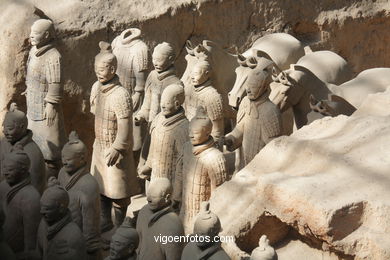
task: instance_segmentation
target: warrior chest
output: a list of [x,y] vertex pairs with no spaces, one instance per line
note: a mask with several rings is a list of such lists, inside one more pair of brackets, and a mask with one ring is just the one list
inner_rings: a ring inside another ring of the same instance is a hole
[[45,73],[45,63],[44,56],[37,57],[34,55],[30,55],[27,66],[26,82],[28,86],[32,86],[37,87],[42,86],[42,87],[47,83]]

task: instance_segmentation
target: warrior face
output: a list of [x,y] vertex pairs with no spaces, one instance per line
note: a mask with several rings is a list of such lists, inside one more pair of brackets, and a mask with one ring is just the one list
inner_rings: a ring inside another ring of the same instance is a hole
[[21,182],[25,177],[28,171],[28,169],[27,169],[17,161],[15,160],[4,160],[4,175],[7,183],[11,186],[13,186]]
[[84,156],[79,153],[74,151],[69,147],[62,150],[62,160],[63,166],[65,170],[68,174],[73,174],[82,167],[85,166],[86,163],[84,159]]
[[161,98],[161,106],[162,114],[166,117],[168,117],[176,112],[177,112],[181,105],[174,95],[170,94],[172,93],[166,92],[164,91]]
[[59,206],[54,203],[52,202],[54,201],[45,200],[41,200],[41,207],[40,212],[47,223],[50,225],[55,223],[62,218],[63,214]]
[[157,72],[161,72],[165,71],[171,66],[173,62],[171,56],[168,55],[155,50],[152,55],[152,62],[154,67]]
[[50,33],[49,31],[51,24],[49,21],[41,19],[37,21],[33,24],[31,28],[31,32],[29,37],[30,39],[31,45],[35,46],[38,48],[46,44],[50,39]]
[[246,85],[246,91],[247,95],[250,100],[255,100],[261,96],[267,90],[267,86],[265,83],[267,75],[261,72],[256,75],[257,76],[251,75],[249,76]]
[[95,63],[95,73],[99,82],[104,84],[105,83],[109,81],[113,78],[114,78],[116,70],[116,67],[112,64],[107,63],[104,59],[98,59]]
[[133,253],[135,249],[135,245],[132,241],[128,241],[120,236],[116,234],[115,233],[112,237],[110,245],[110,259],[122,259],[127,256],[132,254]]
[[195,65],[191,73],[191,81],[194,86],[198,86],[202,84],[207,81],[210,77],[210,73],[209,69],[204,66],[200,63]]
[[26,134],[27,126],[20,122],[17,122],[11,118],[10,119],[7,115],[3,124],[3,133],[8,142],[12,144],[16,143],[18,141]]
[[162,179],[161,177],[161,180],[152,181],[149,186],[149,188],[147,192],[147,199],[150,210],[154,211],[155,212],[165,207],[170,204],[171,189],[172,189],[170,182],[168,179]]
[[199,145],[205,143],[209,138],[211,130],[207,129],[206,128],[205,126],[194,124],[190,124],[190,128],[189,135],[192,145]]

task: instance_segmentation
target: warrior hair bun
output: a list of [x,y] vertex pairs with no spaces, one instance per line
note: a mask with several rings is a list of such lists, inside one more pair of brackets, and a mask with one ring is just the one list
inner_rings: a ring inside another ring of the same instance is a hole
[[79,136],[78,135],[76,131],[72,131],[69,135],[68,140],[69,138],[69,143],[71,144],[75,144],[80,142]]
[[51,187],[60,186],[60,184],[57,178],[53,176],[51,176],[48,180],[48,187]]
[[99,44],[100,52],[103,53],[111,53],[112,51],[111,44],[107,42],[103,41],[100,41]]

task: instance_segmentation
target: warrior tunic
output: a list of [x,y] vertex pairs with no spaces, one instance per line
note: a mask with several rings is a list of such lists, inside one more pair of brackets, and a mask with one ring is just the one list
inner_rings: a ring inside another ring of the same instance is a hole
[[[45,189],[47,183],[46,176],[46,172],[44,160],[42,153],[38,146],[32,139],[32,134],[31,130],[27,130],[27,134],[14,144],[13,145],[5,139],[0,141],[0,168],[2,173],[5,171],[2,167],[5,154],[10,153],[15,146],[20,145],[23,147],[23,151],[27,154],[29,158],[31,163],[29,171],[32,185],[38,190],[41,195]],[[3,175],[0,176],[0,181],[4,179]]]
[[177,84],[182,85],[182,83],[175,73],[176,73],[175,69],[173,66],[167,70],[163,72],[159,73],[155,70],[152,71],[147,78],[145,86],[145,99],[140,111],[139,110],[139,114],[145,118],[147,122],[152,122],[157,115],[160,111],[160,106],[161,96],[164,89],[168,86],[172,84]]
[[[101,194],[112,199],[121,199],[131,197],[139,192],[139,188],[134,165],[134,161],[132,151],[132,129],[130,128],[126,136],[118,136],[118,119],[127,119],[132,120],[132,112],[130,95],[127,90],[120,85],[118,77],[117,76],[105,84],[97,82],[93,85],[91,93],[91,111],[95,116],[95,139],[93,147],[93,151],[91,167],[91,173],[96,179],[99,185]],[[106,161],[106,155],[111,146],[122,153],[123,158],[113,166],[107,166]]]
[[0,196],[1,206],[3,207],[5,215],[5,222],[3,226],[4,235],[4,239],[12,249],[16,255],[31,254],[36,247],[36,235],[41,217],[40,210],[40,195],[36,189],[31,184],[29,178],[11,187],[8,184],[5,180],[0,183]]
[[[203,106],[208,116],[213,123],[212,135],[216,141],[224,134],[224,113],[223,102],[222,97],[217,91],[211,84],[211,80],[209,80],[200,86],[194,87],[193,85],[189,85],[185,87],[185,99],[184,106],[186,113],[187,118],[190,120],[195,116],[198,106]],[[216,121],[220,121],[220,125],[215,125]]]
[[252,101],[245,97],[240,105],[237,120],[237,124],[233,131],[225,137],[233,137],[233,149],[239,148],[242,144],[243,166],[247,165],[264,146],[274,138],[282,135],[283,128],[282,123],[280,110],[269,100],[268,95],[263,95],[256,100]]
[[181,190],[181,200],[180,197],[180,193],[175,193],[174,198],[182,202],[180,213],[186,234],[192,233],[193,227],[193,218],[199,213],[201,202],[210,200],[211,192],[217,187],[226,181],[227,176],[226,163],[223,153],[214,147],[214,141],[211,137],[209,141],[202,145],[194,146],[189,142],[186,143],[183,148],[183,166],[182,171],[179,171],[175,181],[175,185],[174,190],[180,192]]
[[[61,104],[63,92],[61,84],[61,56],[57,50],[53,45],[49,44],[38,49],[34,46],[30,51],[27,64],[26,85],[27,85],[26,96],[28,124],[33,133],[33,139],[37,144],[41,150],[45,159],[53,161],[61,160],[61,149],[66,140],[64,126],[62,106]],[[45,109],[47,103],[51,103],[56,105],[58,114],[54,121],[53,125],[49,127],[46,122]]]
[[160,113],[153,122],[151,128],[151,145],[147,163],[150,168],[152,168],[151,179],[164,177],[169,179],[173,183],[178,169],[181,169],[183,146],[189,139],[188,129],[189,125],[188,121],[184,114],[182,107],[178,113],[169,118],[165,118],[165,116]]
[[88,172],[87,167],[83,167],[72,175],[70,175],[62,168],[59,173],[58,178],[60,184],[68,193],[70,198],[68,207],[71,213],[72,219],[79,227],[83,233],[88,253],[93,253],[101,248],[100,244],[100,206],[99,185],[93,176]]

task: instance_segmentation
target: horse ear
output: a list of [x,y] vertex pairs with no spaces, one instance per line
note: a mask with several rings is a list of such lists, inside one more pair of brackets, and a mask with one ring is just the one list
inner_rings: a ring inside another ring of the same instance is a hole
[[193,56],[194,56],[194,48],[191,41],[189,40],[187,40],[185,44],[185,46],[187,53]]
[[238,54],[237,56],[237,60],[239,64],[240,65],[245,67],[247,66],[246,62],[246,58],[241,54]]
[[252,57],[248,59],[247,62],[248,67],[252,69],[256,68],[256,67],[258,63],[257,59],[254,57]]
[[198,44],[196,48],[195,49],[197,53],[207,52],[207,50],[202,44]]

